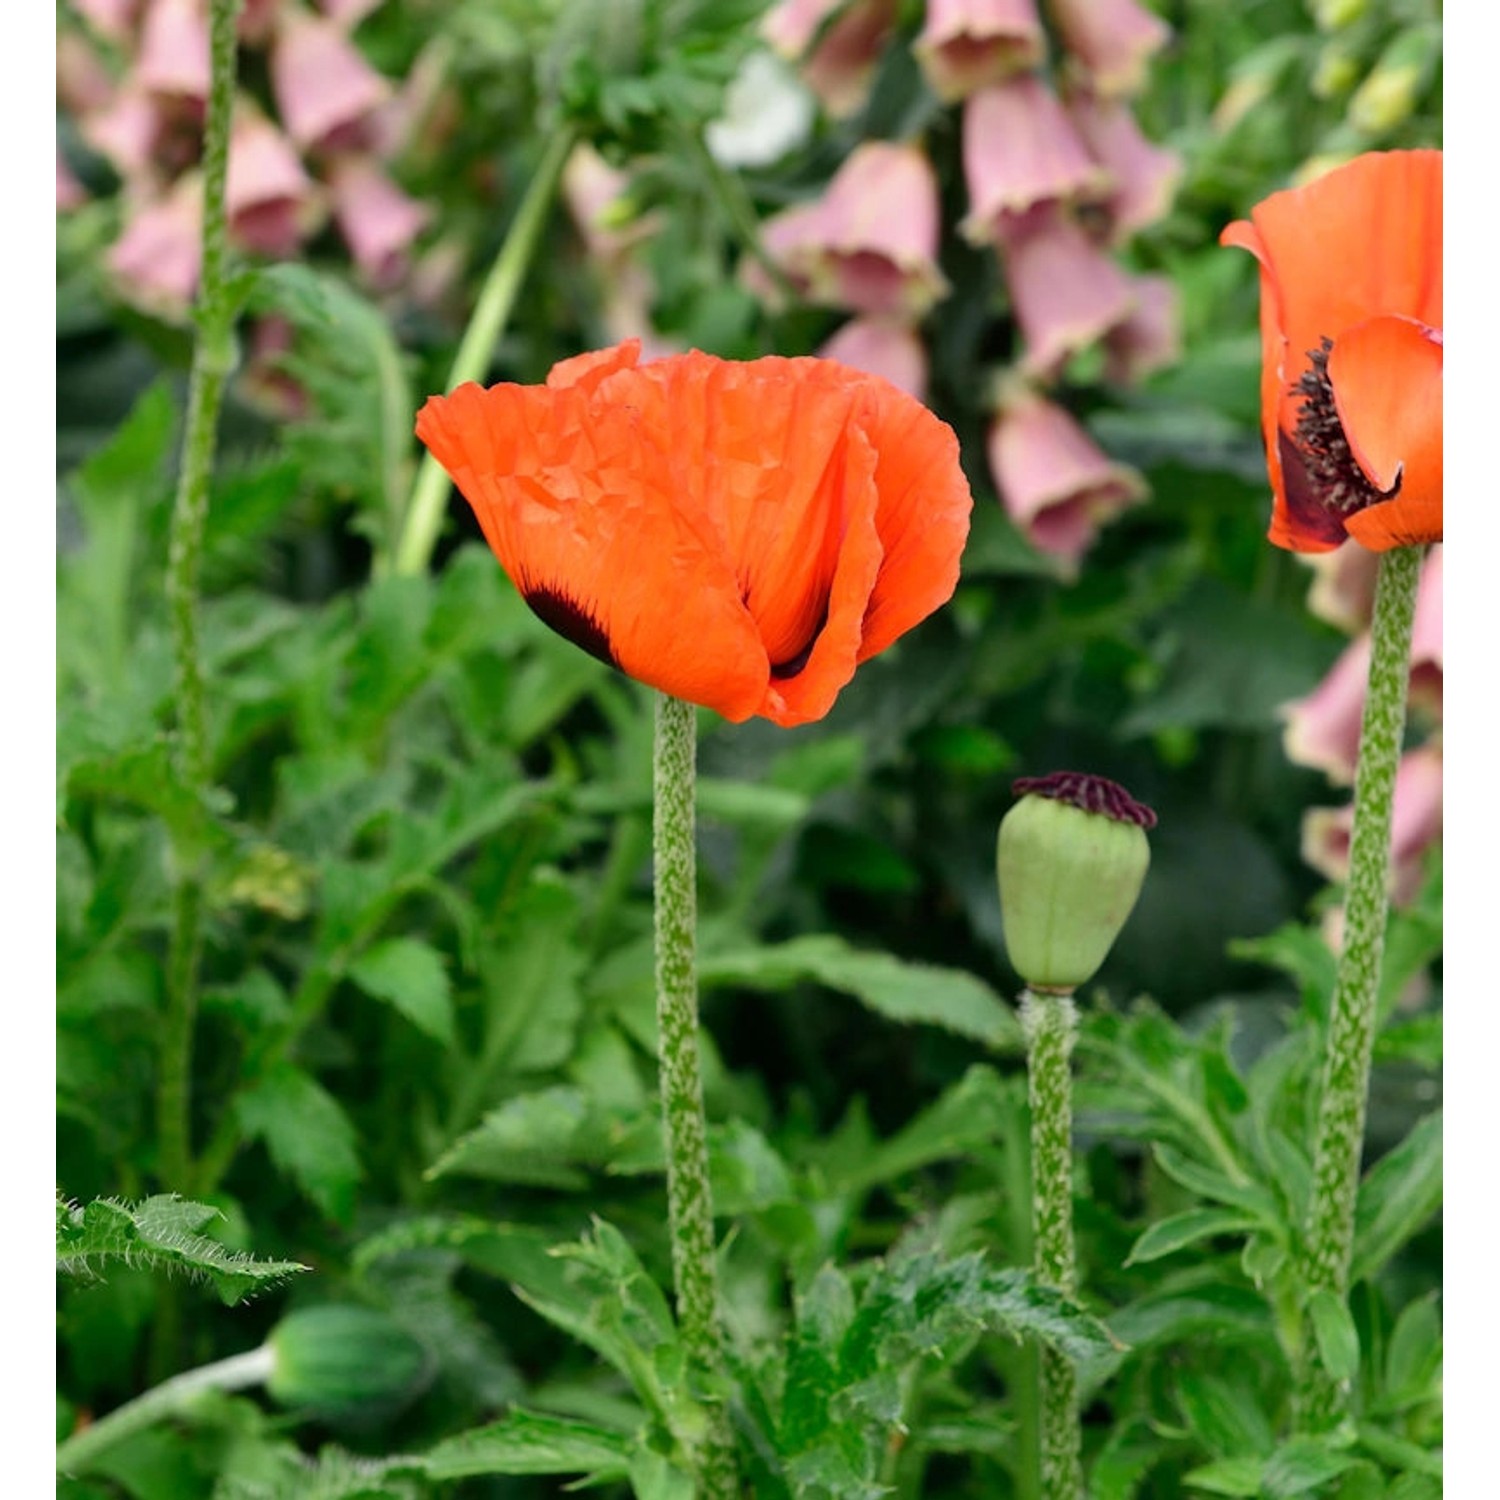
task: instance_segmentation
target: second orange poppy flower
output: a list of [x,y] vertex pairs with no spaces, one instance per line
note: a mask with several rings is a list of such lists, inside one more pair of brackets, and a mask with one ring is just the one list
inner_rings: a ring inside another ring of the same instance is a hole
[[885,381],[827,360],[772,358],[733,363],[695,352],[640,364],[638,340],[554,366],[544,386],[467,384],[425,403],[416,431],[468,499],[491,547],[533,611],[561,634],[640,681],[740,722],[756,714],[788,727],[823,717],[857,668],[952,597],[973,504],[952,431],[921,404]]

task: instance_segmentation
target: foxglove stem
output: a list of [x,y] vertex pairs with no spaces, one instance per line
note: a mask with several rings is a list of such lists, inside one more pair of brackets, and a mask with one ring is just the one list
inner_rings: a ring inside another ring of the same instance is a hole
[[[1021,1020],[1027,1041],[1032,1177],[1032,1215],[1036,1274],[1043,1281],[1071,1297],[1077,1289],[1072,1214],[1072,1143],[1071,1056],[1077,1032],[1077,1010],[1071,996],[1027,991],[1021,997]],[[1083,1484],[1076,1370],[1070,1360],[1054,1349],[1040,1350],[1040,1494],[1043,1500],[1082,1500]]]
[[[211,79],[204,138],[201,274],[183,450],[170,528],[167,591],[174,649],[177,775],[201,805],[209,789],[204,678],[198,624],[201,559],[223,391],[234,357],[232,337],[234,309],[228,286],[225,197],[236,66],[236,20],[240,0],[213,0],[210,19]],[[157,1088],[158,1174],[164,1185],[188,1192],[193,1163],[190,1130],[192,1054],[202,933],[201,838],[178,837],[174,851],[173,922],[167,968],[168,991]]]
[[[484,378],[538,247],[566,163],[577,139],[572,126],[563,126],[553,134],[517,212],[483,288],[449,373],[447,389]],[[451,480],[430,452],[422,460],[395,548],[392,571],[401,576],[420,574],[428,567],[441,525]]]
[[[1356,776],[1343,946],[1330,1013],[1322,1092],[1314,1148],[1314,1178],[1303,1250],[1302,1284],[1308,1291],[1325,1290],[1347,1297],[1388,903],[1388,880],[1394,788],[1405,728],[1411,634],[1423,548],[1403,546],[1381,554],[1371,630],[1372,649]],[[1304,1375],[1299,1397],[1298,1426],[1311,1431],[1335,1425],[1348,1406],[1348,1393],[1325,1371],[1310,1332],[1304,1348]]]
[[[654,753],[654,853],[657,1008],[660,1090],[665,1135],[669,1213],[677,1318],[685,1350],[712,1386],[722,1384],[724,1363],[718,1315],[717,1270],[699,1048],[696,970],[696,858],[695,835],[696,707],[662,693],[656,698]],[[700,1459],[700,1494],[707,1500],[728,1500],[738,1494],[732,1439],[719,1391],[710,1392],[711,1424]]]

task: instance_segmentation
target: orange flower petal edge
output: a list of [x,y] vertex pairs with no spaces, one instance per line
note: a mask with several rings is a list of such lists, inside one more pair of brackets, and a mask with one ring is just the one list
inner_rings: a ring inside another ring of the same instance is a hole
[[730,362],[697,352],[641,363],[638,339],[555,365],[544,386],[468,386],[429,399],[418,416],[416,432],[467,498],[490,546],[532,610],[554,630],[638,680],[739,722],[757,714],[787,727],[824,717],[857,668],[947,601],[956,585],[973,503],[952,431],[923,405],[881,378],[817,357]]
[[1421,150],[1365,154],[1303,188],[1274,194],[1222,233],[1220,243],[1249,250],[1260,263],[1262,359],[1262,423],[1274,500],[1269,537],[1278,546],[1307,553],[1330,551],[1350,536],[1373,551],[1442,540],[1442,152]]

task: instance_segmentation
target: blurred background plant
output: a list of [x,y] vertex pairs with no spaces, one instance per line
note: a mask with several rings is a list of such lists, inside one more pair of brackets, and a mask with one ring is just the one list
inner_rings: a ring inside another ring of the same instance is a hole
[[[1354,566],[1331,624],[1298,561],[1267,546],[1253,267],[1215,241],[1258,197],[1367,148],[1440,143],[1440,9],[1415,0],[1132,3],[368,0],[244,4],[228,205],[244,312],[210,513],[203,600],[214,790],[191,1182],[161,1181],[151,1122],[175,833],[199,816],[169,773],[173,682],[162,576],[194,290],[207,30],[199,0],[69,0],[58,7],[59,827],[59,1183],[78,1208],[60,1307],[60,1437],[167,1376],[257,1348],[283,1319],[345,1305],[377,1313],[423,1348],[368,1408],[307,1399],[290,1422],[250,1396],[213,1388],[94,1456],[65,1491],[80,1496],[554,1494],[557,1471],[670,1497],[694,1419],[659,1292],[666,1265],[650,1056],[649,707],[644,694],[547,632],[518,602],[460,505],[419,577],[391,568],[415,483],[414,410],[446,377],[476,295],[553,143],[575,142],[490,373],[534,382],[559,358],[628,336],[735,357],[828,352],[919,393],[957,429],[978,504],[955,602],[860,676],[824,722],[795,731],[703,725],[703,960],[713,1158],[744,1449],[757,1495],[1035,1495],[1027,1341],[1059,1337],[1082,1362],[1093,1495],[1312,1493],[1411,1500],[1437,1493],[1441,882],[1440,825],[1440,635],[1419,641],[1406,829],[1351,1326],[1320,1310],[1361,1400],[1359,1429],[1323,1443],[1281,1442],[1302,1310],[1287,1277],[1318,1031],[1331,983],[1336,838],[1313,724],[1348,740],[1339,662],[1363,620]],[[1079,1052],[1081,1295],[1115,1340],[999,1278],[1030,1260],[1024,1086],[994,890],[993,837],[1012,776],[1063,765],[1121,779],[1160,812],[1143,902],[1100,976]],[[189,1288],[187,1328],[163,1342],[160,1289],[173,1264],[210,1277],[228,1308]],[[246,1305],[222,1258],[253,1249],[270,1290]],[[331,1322],[332,1388],[375,1335]]]

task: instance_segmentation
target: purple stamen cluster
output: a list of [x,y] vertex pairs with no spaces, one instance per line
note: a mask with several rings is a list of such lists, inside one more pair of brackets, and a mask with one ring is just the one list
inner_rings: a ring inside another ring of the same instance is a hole
[[1131,823],[1146,829],[1156,827],[1157,815],[1150,807],[1136,800],[1119,784],[1102,777],[1086,773],[1059,771],[1044,776],[1020,778],[1013,782],[1012,791],[1015,796],[1034,795],[1065,802],[1085,812],[1100,814],[1121,822]]
[[1354,457],[1337,411],[1327,365],[1334,341],[1324,336],[1318,349],[1307,351],[1309,365],[1292,388],[1304,398],[1295,432],[1296,444],[1306,470],[1310,492],[1321,506],[1341,517],[1351,515],[1375,503],[1389,499],[1400,489],[1400,476],[1389,495],[1372,484]]

